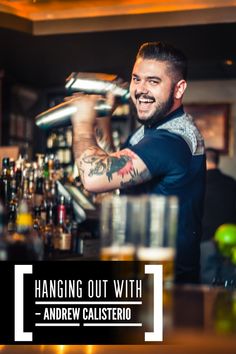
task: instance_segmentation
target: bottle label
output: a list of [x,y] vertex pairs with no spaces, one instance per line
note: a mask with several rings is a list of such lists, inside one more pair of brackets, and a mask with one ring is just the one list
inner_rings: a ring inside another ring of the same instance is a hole
[[59,249],[62,250],[70,250],[71,248],[71,234],[69,233],[62,233],[61,235],[60,233]]
[[41,219],[44,225],[45,223],[46,225],[46,220],[47,216],[46,211],[41,211]]
[[58,210],[58,217],[59,223],[63,223],[65,221],[66,217],[66,210],[64,205],[59,205]]

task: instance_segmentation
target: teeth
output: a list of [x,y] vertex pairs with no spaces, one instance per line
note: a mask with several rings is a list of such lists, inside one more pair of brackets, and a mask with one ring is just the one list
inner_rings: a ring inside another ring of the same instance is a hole
[[154,100],[143,99],[139,99],[139,102],[144,103],[152,103],[153,101]]

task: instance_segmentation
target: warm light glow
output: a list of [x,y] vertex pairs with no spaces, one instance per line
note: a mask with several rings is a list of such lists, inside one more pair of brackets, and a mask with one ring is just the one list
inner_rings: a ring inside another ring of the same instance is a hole
[[0,345],[0,351],[4,349],[3,348],[6,346],[4,345]]
[[86,348],[86,354],[93,354],[94,353],[93,348],[94,350],[94,346],[92,345],[87,345]]
[[54,346],[55,348],[54,347],[56,354],[64,354],[65,352],[66,346],[64,345],[56,345]]
[[0,0],[0,10],[9,13],[15,14],[33,20],[57,19],[90,17],[135,14],[153,13],[158,12],[191,10],[196,9],[219,8],[225,6],[235,6],[235,0],[190,0],[151,0],[147,1],[143,0],[134,0],[136,1],[124,0],[117,1],[111,0],[90,0],[89,2],[84,0],[79,1],[69,0],[62,0],[58,1],[54,0],[41,1],[37,0],[16,0],[12,1],[6,0]]
[[233,65],[233,60],[229,59],[226,59],[225,61],[225,65],[229,66]]

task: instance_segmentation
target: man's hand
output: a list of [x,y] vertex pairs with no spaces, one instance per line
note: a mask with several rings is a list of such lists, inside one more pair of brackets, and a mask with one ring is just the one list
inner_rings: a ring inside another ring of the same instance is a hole
[[84,126],[92,128],[94,127],[96,120],[96,112],[95,107],[97,103],[97,101],[102,98],[101,97],[100,95],[83,95],[79,94],[81,95],[75,96],[71,100],[71,104],[77,108],[77,112],[73,115],[71,119],[74,130],[75,129],[79,127]]

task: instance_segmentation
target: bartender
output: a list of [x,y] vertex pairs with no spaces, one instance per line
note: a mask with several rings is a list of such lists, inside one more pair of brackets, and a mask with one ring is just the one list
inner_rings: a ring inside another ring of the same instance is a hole
[[151,42],[142,44],[138,52],[133,68],[130,86],[130,109],[131,113],[141,125],[131,136],[126,143],[123,149],[117,152],[107,152],[98,145],[95,132],[96,118],[95,106],[99,97],[95,95],[83,95],[74,104],[78,108],[72,118],[74,154],[84,188],[91,192],[105,192],[120,188],[124,193],[139,194],[177,195],[179,199],[180,208],[179,213],[179,225],[177,239],[177,251],[175,277],[176,283],[199,283],[199,269],[201,225],[203,207],[205,176],[205,165],[204,142],[190,115],[184,112],[182,101],[187,85],[186,81],[187,63],[185,55],[179,50],[166,43],[160,42]]

